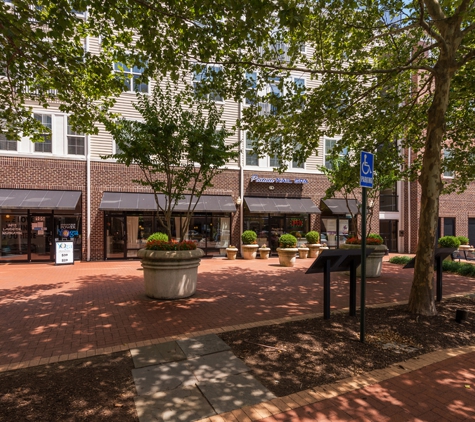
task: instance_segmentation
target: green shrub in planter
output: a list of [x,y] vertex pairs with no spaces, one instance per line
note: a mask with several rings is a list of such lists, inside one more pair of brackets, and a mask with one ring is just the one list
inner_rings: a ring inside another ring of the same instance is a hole
[[439,238],[438,243],[440,247],[445,248],[458,248],[460,245],[460,241],[457,237],[453,236],[446,236]]
[[281,248],[295,248],[297,244],[297,238],[294,236],[290,234],[283,234],[279,239],[279,244]]
[[309,244],[317,244],[319,241],[320,237],[319,232],[315,231],[310,231],[306,233],[305,237],[306,239]]
[[243,232],[241,236],[242,243],[245,245],[249,245],[256,244],[257,242],[257,233],[252,230],[247,230]]
[[457,238],[460,242],[460,245],[468,245],[469,243],[469,238],[464,236],[457,236]]
[[147,238],[147,242],[152,241],[157,241],[168,242],[169,239],[166,233],[157,232],[152,234]]

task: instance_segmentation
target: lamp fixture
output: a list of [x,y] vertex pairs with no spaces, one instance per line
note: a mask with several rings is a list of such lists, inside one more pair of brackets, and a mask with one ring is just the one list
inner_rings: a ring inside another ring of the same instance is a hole
[[236,204],[239,205],[242,203],[242,200],[240,196],[239,196],[236,201]]

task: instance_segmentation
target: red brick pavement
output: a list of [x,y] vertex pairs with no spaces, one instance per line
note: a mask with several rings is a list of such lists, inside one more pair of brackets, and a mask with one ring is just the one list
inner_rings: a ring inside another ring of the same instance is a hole
[[259,420],[261,422],[294,422],[363,421],[373,422],[398,421],[426,422],[433,421],[451,421],[458,422],[475,420],[475,353],[469,353],[426,366],[418,370],[392,378],[382,382],[338,396]]
[[[175,301],[158,301],[147,298],[144,293],[139,261],[99,262],[80,262],[70,266],[56,266],[52,264],[0,264],[0,330],[2,337],[0,344],[0,365],[80,352],[211,329],[292,316],[309,315],[322,312],[322,275],[304,275],[313,260],[298,260],[295,268],[278,267],[277,258],[268,260],[232,261],[221,259],[204,259],[199,269],[198,291],[194,297]],[[407,301],[414,270],[402,270],[400,266],[384,263],[383,276],[378,279],[367,279],[367,304]],[[332,309],[348,307],[348,277],[342,274],[332,274]],[[472,279],[444,273],[444,295],[475,291]]]

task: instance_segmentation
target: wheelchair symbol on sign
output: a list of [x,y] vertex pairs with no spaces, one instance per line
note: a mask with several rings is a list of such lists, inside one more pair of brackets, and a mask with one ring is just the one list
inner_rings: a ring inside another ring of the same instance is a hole
[[367,162],[367,155],[365,154],[363,155],[364,159],[362,165],[362,173],[365,175],[372,174],[371,168],[369,164]]

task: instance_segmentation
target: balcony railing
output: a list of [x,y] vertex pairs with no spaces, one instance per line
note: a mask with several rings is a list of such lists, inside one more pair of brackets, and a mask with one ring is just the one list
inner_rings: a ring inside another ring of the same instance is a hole
[[380,197],[380,211],[398,211],[398,195],[389,195],[381,194]]

